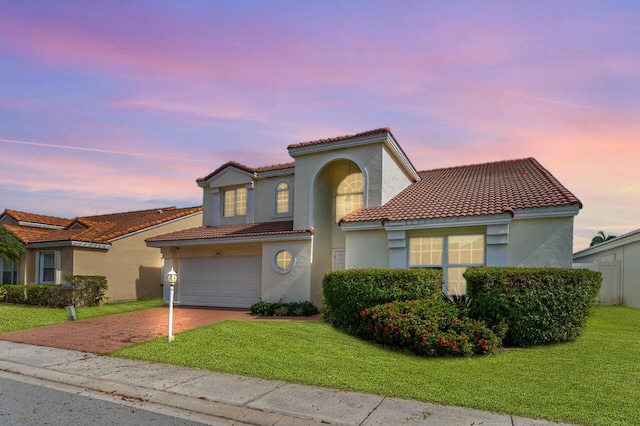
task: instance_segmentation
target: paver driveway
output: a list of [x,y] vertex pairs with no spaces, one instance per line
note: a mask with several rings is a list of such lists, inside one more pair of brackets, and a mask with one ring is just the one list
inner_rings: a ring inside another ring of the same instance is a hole
[[[145,310],[67,322],[55,325],[46,326],[0,334],[0,340],[6,340],[15,342],[104,354],[117,349],[163,336],[167,336],[168,320],[168,308],[153,308]],[[256,320],[265,318],[252,316],[248,310],[177,307],[174,311],[173,330],[174,334],[182,331],[225,320]],[[321,316],[317,316],[301,319],[310,321],[319,320]]]

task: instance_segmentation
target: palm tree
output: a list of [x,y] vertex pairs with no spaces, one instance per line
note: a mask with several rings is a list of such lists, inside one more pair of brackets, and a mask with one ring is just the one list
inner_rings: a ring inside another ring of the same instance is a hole
[[16,237],[11,233],[3,227],[0,226],[0,258],[1,258],[7,261],[18,261],[20,256],[24,251],[24,247]]
[[614,235],[606,235],[602,230],[597,233],[595,237],[592,238],[590,245],[590,247],[610,240],[616,238],[616,236]]

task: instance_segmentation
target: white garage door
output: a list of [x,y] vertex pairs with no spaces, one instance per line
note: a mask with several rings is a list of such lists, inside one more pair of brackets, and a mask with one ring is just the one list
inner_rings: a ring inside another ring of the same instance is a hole
[[179,282],[178,299],[181,305],[227,307],[239,307],[246,308],[259,301],[261,296],[261,256],[242,256],[240,257],[224,257],[184,258],[179,260]]

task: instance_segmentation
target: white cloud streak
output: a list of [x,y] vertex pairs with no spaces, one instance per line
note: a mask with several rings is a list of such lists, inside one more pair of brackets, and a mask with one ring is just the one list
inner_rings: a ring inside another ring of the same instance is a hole
[[167,160],[175,160],[202,163],[209,163],[212,161],[193,158],[183,158],[145,153],[140,153],[110,150],[63,145],[42,143],[29,141],[24,141],[8,139],[0,139],[0,142],[4,143],[22,145],[35,146],[48,148],[72,150],[88,152],[101,153],[115,155],[130,156],[134,157],[151,158]]

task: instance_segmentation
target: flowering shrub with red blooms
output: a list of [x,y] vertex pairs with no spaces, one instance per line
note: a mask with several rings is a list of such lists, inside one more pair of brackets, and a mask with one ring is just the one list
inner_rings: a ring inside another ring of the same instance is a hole
[[457,305],[438,299],[418,300],[388,303],[365,309],[361,312],[362,326],[358,332],[361,336],[381,344],[406,349],[421,355],[432,356],[458,356],[493,353],[501,343],[504,328],[500,327],[497,335],[481,321],[460,316],[460,311]]
[[361,313],[363,309],[390,302],[420,299],[429,299],[437,297],[441,294],[442,284],[442,271],[419,268],[412,269],[364,269],[338,270],[327,272],[323,280],[323,315],[328,321],[349,333],[356,334],[361,327]]

